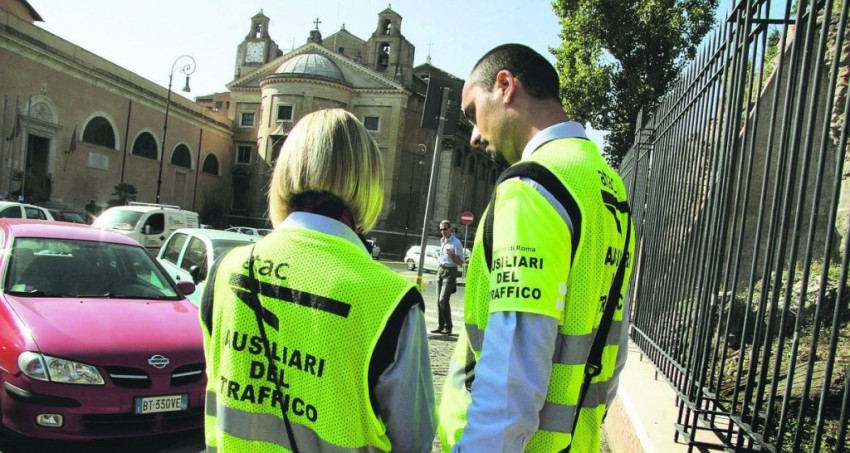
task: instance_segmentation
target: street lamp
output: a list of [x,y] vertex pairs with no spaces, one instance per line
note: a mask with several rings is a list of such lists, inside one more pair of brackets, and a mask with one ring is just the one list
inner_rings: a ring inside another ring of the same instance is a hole
[[411,210],[413,185],[415,177],[413,177],[416,165],[423,165],[425,160],[420,157],[424,155],[427,147],[423,144],[419,144],[418,147],[419,153],[417,153],[415,158],[412,160],[411,165],[410,179],[408,201],[406,213],[406,218],[404,226],[405,227],[404,236],[404,246],[406,249],[407,244],[409,225],[409,219]]
[[189,81],[189,77],[195,70],[196,65],[193,57],[189,55],[182,55],[174,61],[169,77],[168,90],[165,107],[165,116],[163,128],[163,133],[157,182],[156,197],[156,203],[160,204],[160,196],[162,180],[163,162],[164,164],[166,138],[168,119],[170,106],[171,90],[174,73],[178,70],[186,75],[186,82],[182,92],[190,92]]

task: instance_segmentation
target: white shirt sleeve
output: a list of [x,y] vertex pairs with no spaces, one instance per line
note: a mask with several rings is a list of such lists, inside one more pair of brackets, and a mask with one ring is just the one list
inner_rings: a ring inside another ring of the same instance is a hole
[[435,400],[426,329],[423,311],[416,305],[410,309],[401,328],[395,359],[379,377],[374,392],[394,451],[427,453],[431,451],[436,429]]
[[481,357],[475,368],[475,378],[472,385],[472,402],[468,411],[468,424],[459,443],[453,448],[452,452],[485,451],[489,453],[523,451],[539,424],[539,413],[545,401],[552,367],[552,362],[558,331],[557,319],[547,316],[517,312],[497,312],[490,315],[484,339]]

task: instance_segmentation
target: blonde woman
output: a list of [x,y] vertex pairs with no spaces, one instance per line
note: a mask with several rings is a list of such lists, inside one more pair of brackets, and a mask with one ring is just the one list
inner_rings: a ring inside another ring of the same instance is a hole
[[374,227],[383,203],[383,172],[381,152],[363,125],[349,112],[337,109],[313,112],[297,122],[280,152],[269,190],[270,219],[276,230],[254,245],[233,250],[221,260],[200,305],[207,365],[206,442],[208,451],[310,451],[430,451],[436,427],[433,389],[421,295],[413,285],[370,257],[361,235]]

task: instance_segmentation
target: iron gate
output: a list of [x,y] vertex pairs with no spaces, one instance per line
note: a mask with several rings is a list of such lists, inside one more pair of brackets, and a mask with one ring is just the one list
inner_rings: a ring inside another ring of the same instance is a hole
[[[639,122],[635,144],[621,164],[620,172],[628,187],[637,230],[639,263],[633,280],[632,338],[678,393],[679,416],[675,436],[695,446],[718,446],[736,450],[779,451],[846,451],[850,445],[847,430],[850,399],[850,312],[847,280],[850,243],[850,170],[845,164],[847,156],[850,53],[847,34],[848,0],[829,0],[813,3],[800,0],[782,3],[739,1],[723,25],[719,26],[648,121]],[[708,431],[720,438],[705,441]]]

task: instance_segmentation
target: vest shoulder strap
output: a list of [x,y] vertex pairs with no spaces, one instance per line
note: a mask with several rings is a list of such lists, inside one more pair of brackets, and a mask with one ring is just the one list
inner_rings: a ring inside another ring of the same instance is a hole
[[483,247],[488,268],[492,272],[493,227],[496,196],[498,185],[504,181],[509,179],[521,177],[532,179],[549,192],[563,207],[568,215],[573,226],[571,262],[575,256],[581,235],[581,212],[576,201],[569,191],[553,173],[542,165],[532,161],[526,161],[512,166],[502,173],[494,188],[484,223]]

